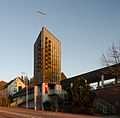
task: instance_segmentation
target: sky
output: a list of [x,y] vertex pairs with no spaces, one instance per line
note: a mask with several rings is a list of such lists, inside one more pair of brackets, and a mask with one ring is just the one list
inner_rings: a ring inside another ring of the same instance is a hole
[[41,30],[41,15],[35,12],[42,9],[47,15],[43,17],[43,26],[47,29],[56,37],[60,40],[62,44],[61,46],[62,50],[61,65],[61,71],[65,73],[68,78],[77,75],[92,71],[97,69],[102,68],[101,61],[102,52],[105,52],[109,46],[111,46],[112,42],[116,42],[120,40],[120,0],[0,0],[0,80],[6,81],[8,82],[13,79],[17,77],[22,75],[21,72],[25,72],[29,78],[33,77],[33,61],[34,63],[33,47],[34,43],[38,36]]

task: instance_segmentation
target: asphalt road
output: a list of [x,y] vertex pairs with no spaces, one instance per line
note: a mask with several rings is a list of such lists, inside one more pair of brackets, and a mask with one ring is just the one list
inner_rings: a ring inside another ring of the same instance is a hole
[[[36,111],[28,109],[26,110],[27,109],[14,108],[0,107],[0,118],[105,118],[107,117],[99,116],[93,116],[83,115],[79,115],[64,113],[56,112],[40,111],[41,110]],[[110,117],[109,115],[109,118],[120,118],[116,116],[113,117],[113,116]]]

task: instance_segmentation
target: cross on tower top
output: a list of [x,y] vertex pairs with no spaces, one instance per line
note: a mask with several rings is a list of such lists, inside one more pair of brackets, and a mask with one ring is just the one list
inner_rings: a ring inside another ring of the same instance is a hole
[[44,13],[43,12],[41,7],[41,11],[36,11],[41,14],[41,28],[43,27],[43,23],[42,25],[43,21],[43,15],[47,15]]

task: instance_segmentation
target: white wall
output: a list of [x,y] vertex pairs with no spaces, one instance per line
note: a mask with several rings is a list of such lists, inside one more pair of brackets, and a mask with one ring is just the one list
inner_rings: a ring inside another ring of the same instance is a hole
[[8,87],[8,91],[9,95],[12,95],[16,93],[17,91],[17,81],[15,79]]
[[22,90],[25,86],[23,82],[18,78],[17,78],[9,85],[8,86],[8,91],[9,95],[12,95],[16,93],[17,91],[18,93],[19,87],[20,85],[22,88]]

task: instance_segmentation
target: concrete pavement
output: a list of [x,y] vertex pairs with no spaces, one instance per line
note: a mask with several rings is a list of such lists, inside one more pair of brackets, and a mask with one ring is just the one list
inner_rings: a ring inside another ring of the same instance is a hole
[[[40,110],[36,111],[29,109],[13,108],[4,107],[0,107],[0,118],[107,118],[108,116],[107,117],[103,116],[105,117],[101,116],[92,116],[84,115],[80,115],[65,113],[57,112],[41,111]],[[120,118],[116,116],[112,117],[114,116],[109,116],[109,118]]]

